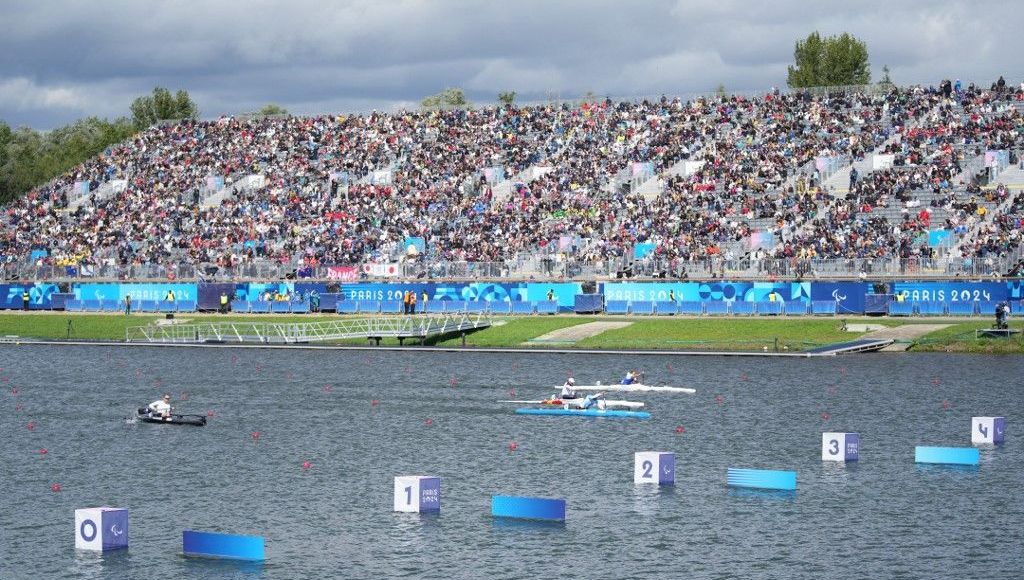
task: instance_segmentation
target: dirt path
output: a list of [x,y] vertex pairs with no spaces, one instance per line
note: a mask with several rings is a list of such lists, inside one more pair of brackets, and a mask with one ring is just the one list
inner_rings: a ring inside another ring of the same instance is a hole
[[935,331],[944,329],[952,325],[949,324],[907,324],[899,326],[890,327],[865,334],[859,338],[864,339],[893,339],[898,341],[884,349],[880,352],[902,352],[907,350],[910,345],[908,341],[915,339]]
[[529,340],[533,342],[574,343],[579,341],[602,333],[608,330],[622,328],[630,326],[633,322],[615,321],[597,321],[573,326],[556,330]]

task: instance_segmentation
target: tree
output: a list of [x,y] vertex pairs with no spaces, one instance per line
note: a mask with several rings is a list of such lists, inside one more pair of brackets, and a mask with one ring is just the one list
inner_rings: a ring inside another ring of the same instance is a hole
[[469,103],[465,97],[464,91],[460,88],[445,88],[441,93],[424,98],[421,103],[424,108],[431,109],[456,108],[469,106]]
[[44,134],[26,127],[12,131],[6,123],[0,122],[0,203],[6,202],[66,171],[89,158],[94,157],[111,145],[126,140],[136,132],[134,124],[124,117],[111,121],[90,116]]
[[513,103],[516,96],[516,91],[506,91],[498,93],[498,100],[502,103],[507,106],[512,106]]
[[130,108],[136,128],[142,130],[162,120],[193,119],[198,116],[198,108],[186,90],[179,90],[173,95],[164,87],[155,87],[151,95],[140,97],[134,100]]
[[271,103],[264,106],[255,114],[259,116],[287,116],[289,113],[285,108],[275,103]]
[[864,42],[846,33],[840,35],[822,38],[816,30],[802,41],[797,40],[794,51],[794,65],[788,68],[788,85],[793,88],[800,88],[822,86],[861,85],[870,83],[870,67],[867,48]]
[[727,94],[727,90],[724,83],[720,83],[716,86],[715,93],[716,97],[720,98],[724,98]]
[[893,83],[890,77],[890,70],[887,65],[883,65],[882,69],[883,77],[879,80],[878,85],[891,86],[894,84]]

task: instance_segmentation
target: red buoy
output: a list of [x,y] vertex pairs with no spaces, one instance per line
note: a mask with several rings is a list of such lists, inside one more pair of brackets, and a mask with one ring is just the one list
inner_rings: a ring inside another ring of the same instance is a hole
[[27,429],[31,431],[32,429],[33,431],[35,426],[34,423],[30,421],[26,426]]
[[516,396],[516,392],[514,388],[513,388],[509,390],[509,396],[514,397]]
[[939,377],[935,376],[936,377],[932,377],[932,381],[933,385],[937,385],[941,382]]
[[375,407],[379,406],[380,401],[377,399],[372,399],[371,402],[371,406]]
[[45,448],[40,448],[38,452],[41,455],[46,455],[48,452],[49,451]]
[[428,418],[425,420],[425,424],[428,426],[429,426],[433,425],[433,421],[432,418]]
[[724,397],[720,394],[715,396],[715,399],[718,404],[722,404],[724,401]]
[[830,414],[826,411],[821,413],[821,417],[824,421],[828,421],[830,417]]
[[15,411],[20,411],[23,409],[23,405],[21,403],[17,403],[15,406]]
[[254,442],[258,442],[260,435],[261,435],[259,431],[254,431],[250,434]]
[[13,396],[17,396],[19,392],[16,386],[11,388],[11,393]]
[[302,463],[302,467],[304,470],[308,470],[312,467],[312,463],[311,462],[307,460]]
[[518,449],[518,445],[516,441],[511,441],[508,446],[510,451],[515,451]]
[[943,400],[942,405],[943,409],[947,410],[950,408],[950,404],[948,400]]
[[684,433],[685,432],[685,428],[681,425],[677,425],[675,428],[675,433],[680,434]]
[[215,414],[213,410],[208,410],[206,416],[207,414],[207,417],[211,418],[215,416]]
[[55,483],[50,486],[51,491],[55,493],[60,492],[61,490],[61,486],[59,483]]
[[333,389],[331,385],[324,385],[323,390],[323,392],[327,393],[331,393]]

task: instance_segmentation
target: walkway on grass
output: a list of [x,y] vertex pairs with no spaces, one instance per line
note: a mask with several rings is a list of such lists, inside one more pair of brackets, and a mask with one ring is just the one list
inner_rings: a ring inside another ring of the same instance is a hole
[[928,334],[952,326],[949,324],[906,324],[898,326],[890,327],[863,335],[861,339],[874,339],[878,340],[887,339],[891,339],[897,341],[890,345],[884,348],[881,352],[904,352],[909,348],[913,340]]
[[621,321],[597,321],[559,329],[531,339],[525,344],[539,343],[571,344],[590,337],[598,335],[608,330],[627,327],[633,324],[633,322]]

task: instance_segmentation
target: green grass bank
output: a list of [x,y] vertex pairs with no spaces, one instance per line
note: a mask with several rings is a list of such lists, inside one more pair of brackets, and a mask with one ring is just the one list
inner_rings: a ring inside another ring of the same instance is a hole
[[[843,323],[894,326],[935,321],[930,319],[848,318],[648,318],[562,315],[558,316],[494,317],[495,326],[466,335],[466,346],[549,348],[761,351],[765,349],[798,352],[822,345],[856,339],[866,333],[844,331]],[[0,335],[39,339],[124,340],[127,327],[154,324],[163,317],[158,315],[77,314],[55,313],[13,313],[0,313]],[[991,320],[942,320],[951,326],[916,339],[909,350],[920,352],[995,353],[1024,354],[1024,334],[1008,339],[975,338],[975,330],[991,327]],[[339,319],[336,315],[237,315],[189,314],[178,316],[177,323],[200,322],[304,322]],[[590,322],[611,320],[631,322],[628,326],[609,330],[574,342],[542,340],[542,336],[556,330]],[[446,336],[428,340],[427,344],[439,346],[460,346],[462,337]],[[346,340],[334,344],[366,345],[365,340]],[[1017,328],[1024,326],[1019,320],[1012,325]],[[397,344],[397,341],[383,341],[382,344]]]

